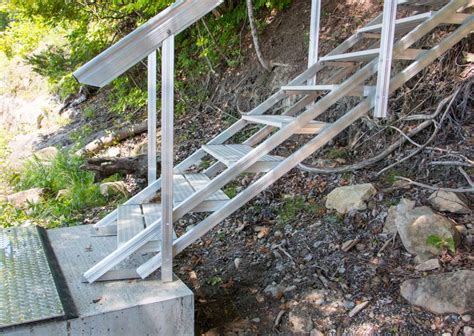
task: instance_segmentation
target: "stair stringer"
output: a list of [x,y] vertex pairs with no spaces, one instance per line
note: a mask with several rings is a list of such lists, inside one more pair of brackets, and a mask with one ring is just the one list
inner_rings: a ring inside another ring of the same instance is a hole
[[[245,204],[251,200],[292,169],[339,134],[353,123],[365,115],[374,107],[374,94],[372,94],[349,112],[335,122],[332,126],[327,128],[297,151],[234,198],[222,208],[218,210],[197,225],[191,230],[176,240],[173,245],[175,255],[181,252],[187,247],[204,235],[223,220],[239,209]],[[474,16],[466,20],[458,29],[451,34],[435,47],[421,56],[413,63],[400,73],[393,78],[390,83],[390,93],[392,93],[410,79],[439,57],[443,53],[464,38],[470,31],[474,29]],[[150,274],[161,266],[161,254],[159,253],[138,268],[137,272],[142,278],[146,278]]]
[[[373,95],[365,99],[360,104],[318,135],[296,152],[245,190],[239,194],[222,208],[212,214],[190,231],[176,240],[173,245],[175,255],[181,251],[247,202],[331,139],[370,110],[373,104]],[[322,113],[336,101],[342,97],[356,85],[360,84],[375,73],[378,59],[375,59],[368,64],[344,82],[338,89],[334,90],[298,117],[290,124],[273,135],[219,175],[205,188],[195,193],[174,209],[173,214],[176,221],[192,209],[199,200],[228,183],[261,157],[275,148],[299,129]],[[390,92],[392,92],[437,58],[441,54],[459,41],[473,29],[473,18],[466,19],[464,24],[437,46],[419,56],[416,61],[391,80]],[[161,225],[161,221],[157,221],[107,257],[85,273],[85,277],[90,283],[96,280],[147,242],[152,234],[155,226]],[[429,20],[425,22],[409,33],[396,44],[394,49],[403,50],[407,48],[440,24],[444,17],[468,2],[461,0],[454,0]],[[157,255],[137,269],[141,277],[145,277],[160,266],[161,254]]]

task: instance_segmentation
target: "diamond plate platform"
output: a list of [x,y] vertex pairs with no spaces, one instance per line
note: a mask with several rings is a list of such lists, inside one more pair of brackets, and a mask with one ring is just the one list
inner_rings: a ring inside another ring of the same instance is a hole
[[35,227],[26,227],[24,228],[0,229],[0,328],[26,323],[56,318],[65,316],[65,312],[60,299],[40,235],[39,230]]

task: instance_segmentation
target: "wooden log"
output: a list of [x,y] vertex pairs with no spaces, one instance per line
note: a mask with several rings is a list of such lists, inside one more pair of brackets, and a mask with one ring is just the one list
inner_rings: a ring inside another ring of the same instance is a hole
[[100,150],[115,143],[123,140],[130,137],[135,136],[144,132],[147,131],[147,121],[140,122],[142,123],[122,128],[118,130],[112,131],[92,141],[82,148],[75,152],[76,156],[81,156],[90,155],[96,153]]
[[[93,158],[87,159],[86,163],[81,166],[81,169],[96,172],[96,179],[100,180],[118,173],[124,175],[131,174],[140,177],[147,177],[147,155],[139,155],[134,157],[122,157],[124,158],[107,157]],[[160,158],[157,156],[157,161],[158,173],[160,173]]]

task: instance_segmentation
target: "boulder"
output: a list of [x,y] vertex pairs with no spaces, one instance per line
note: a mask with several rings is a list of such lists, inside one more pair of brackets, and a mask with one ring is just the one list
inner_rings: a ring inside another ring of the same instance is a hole
[[34,157],[38,160],[42,162],[47,162],[52,161],[56,158],[59,153],[59,150],[55,147],[50,146],[52,147],[47,147],[39,150],[34,153]]
[[438,246],[428,243],[429,237],[433,236],[445,242],[451,242],[456,243],[458,236],[452,221],[445,217],[433,212],[431,208],[425,206],[419,207],[414,207],[414,202],[403,198],[397,207],[396,212],[395,223],[402,242],[408,252],[417,256],[418,261],[422,262],[438,255],[441,251],[442,246]]
[[35,204],[39,203],[44,192],[44,189],[40,188],[34,188],[27,190],[23,191],[7,196],[7,201],[11,204],[16,208],[24,208],[31,204]]
[[120,194],[124,195],[128,195],[128,190],[126,184],[122,181],[117,181],[113,182],[105,182],[100,184],[100,191],[102,195],[108,197],[106,196],[120,195]]
[[331,209],[336,209],[339,213],[344,214],[352,210],[363,210],[367,208],[366,200],[368,200],[371,196],[375,195],[377,191],[372,184],[368,183],[366,184],[354,185],[348,186],[338,187],[328,194],[326,202],[326,208]]
[[440,314],[451,313],[464,314],[468,312],[474,311],[474,271],[466,270],[459,271],[442,274],[431,275],[423,278],[406,280],[401,285],[401,295],[412,304],[423,308],[434,313]]
[[429,200],[430,204],[437,210],[445,212],[449,212],[459,214],[465,214],[470,213],[470,210],[466,203],[467,203],[464,198],[459,196],[457,193],[442,191],[436,191],[430,195]]

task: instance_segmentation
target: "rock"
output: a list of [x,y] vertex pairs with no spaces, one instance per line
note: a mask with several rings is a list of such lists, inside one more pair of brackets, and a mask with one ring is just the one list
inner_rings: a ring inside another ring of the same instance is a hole
[[459,234],[464,235],[462,236],[467,235],[468,232],[466,227],[463,225],[456,225],[455,228]]
[[451,241],[456,242],[457,238],[457,234],[451,221],[445,217],[435,213],[428,207],[424,206],[414,208],[414,202],[406,199],[402,199],[397,207],[397,213],[395,219],[395,223],[402,242],[407,251],[412,254],[418,256],[418,260],[423,261],[428,259],[432,256],[438,256],[442,247],[427,243],[428,237],[433,236],[438,237],[442,240],[447,242]]
[[474,328],[469,326],[464,326],[463,330],[464,336],[473,336],[474,334]]
[[126,184],[122,181],[117,181],[113,182],[105,182],[100,184],[100,191],[103,196],[109,196],[122,194],[123,195],[128,195],[128,190]]
[[434,313],[440,314],[451,313],[463,314],[474,310],[474,271],[466,270],[459,271],[442,274],[431,275],[424,278],[407,280],[401,284],[401,295],[412,304],[419,306]]
[[304,300],[309,303],[315,305],[321,305],[325,302],[327,293],[325,290],[313,290],[306,296]]
[[366,184],[354,185],[335,188],[332,192],[328,194],[326,202],[326,208],[331,209],[336,209],[339,213],[344,214],[352,210],[363,210],[367,208],[366,202],[364,202],[377,192],[373,185],[369,183]]
[[34,188],[27,190],[23,191],[7,196],[7,201],[11,204],[16,208],[22,208],[26,207],[30,204],[36,204],[41,201],[41,197],[44,193],[44,189],[40,188]]
[[312,331],[311,329],[310,336],[324,336],[324,334],[320,331],[316,329],[313,329]]
[[346,310],[353,309],[355,307],[355,303],[351,301],[345,300],[343,303],[344,308],[348,309]]
[[308,333],[312,331],[313,329],[313,323],[309,314],[303,311],[300,312],[290,311],[289,316],[289,320],[290,324],[294,327],[292,329],[294,333],[298,334],[299,333]]
[[429,271],[440,268],[440,264],[438,259],[430,259],[416,266],[415,269],[418,271]]
[[456,193],[443,191],[436,191],[430,195],[429,200],[430,204],[436,209],[440,211],[451,212],[451,213],[464,214],[470,213],[470,210],[466,203],[465,199],[461,197]]
[[234,260],[234,264],[236,269],[240,269],[239,268],[242,262],[242,259],[240,258],[235,258]]
[[69,195],[69,190],[67,189],[61,189],[63,190],[59,190],[56,196],[56,198],[57,200],[67,197],[68,193]]
[[465,315],[464,315],[461,317],[462,321],[466,322],[466,323],[471,321],[471,315],[467,314]]
[[132,156],[144,155],[147,154],[148,150],[148,141],[146,140],[142,142],[135,145],[131,152]]
[[383,233],[395,235],[397,232],[397,228],[395,223],[395,219],[397,214],[397,206],[391,206],[388,210],[383,229]]
[[34,156],[38,161],[45,162],[53,161],[57,156],[59,154],[59,150],[55,147],[47,147],[34,152]]
[[284,288],[280,286],[269,285],[264,289],[264,293],[271,294],[274,298],[279,299],[283,296],[284,292]]

